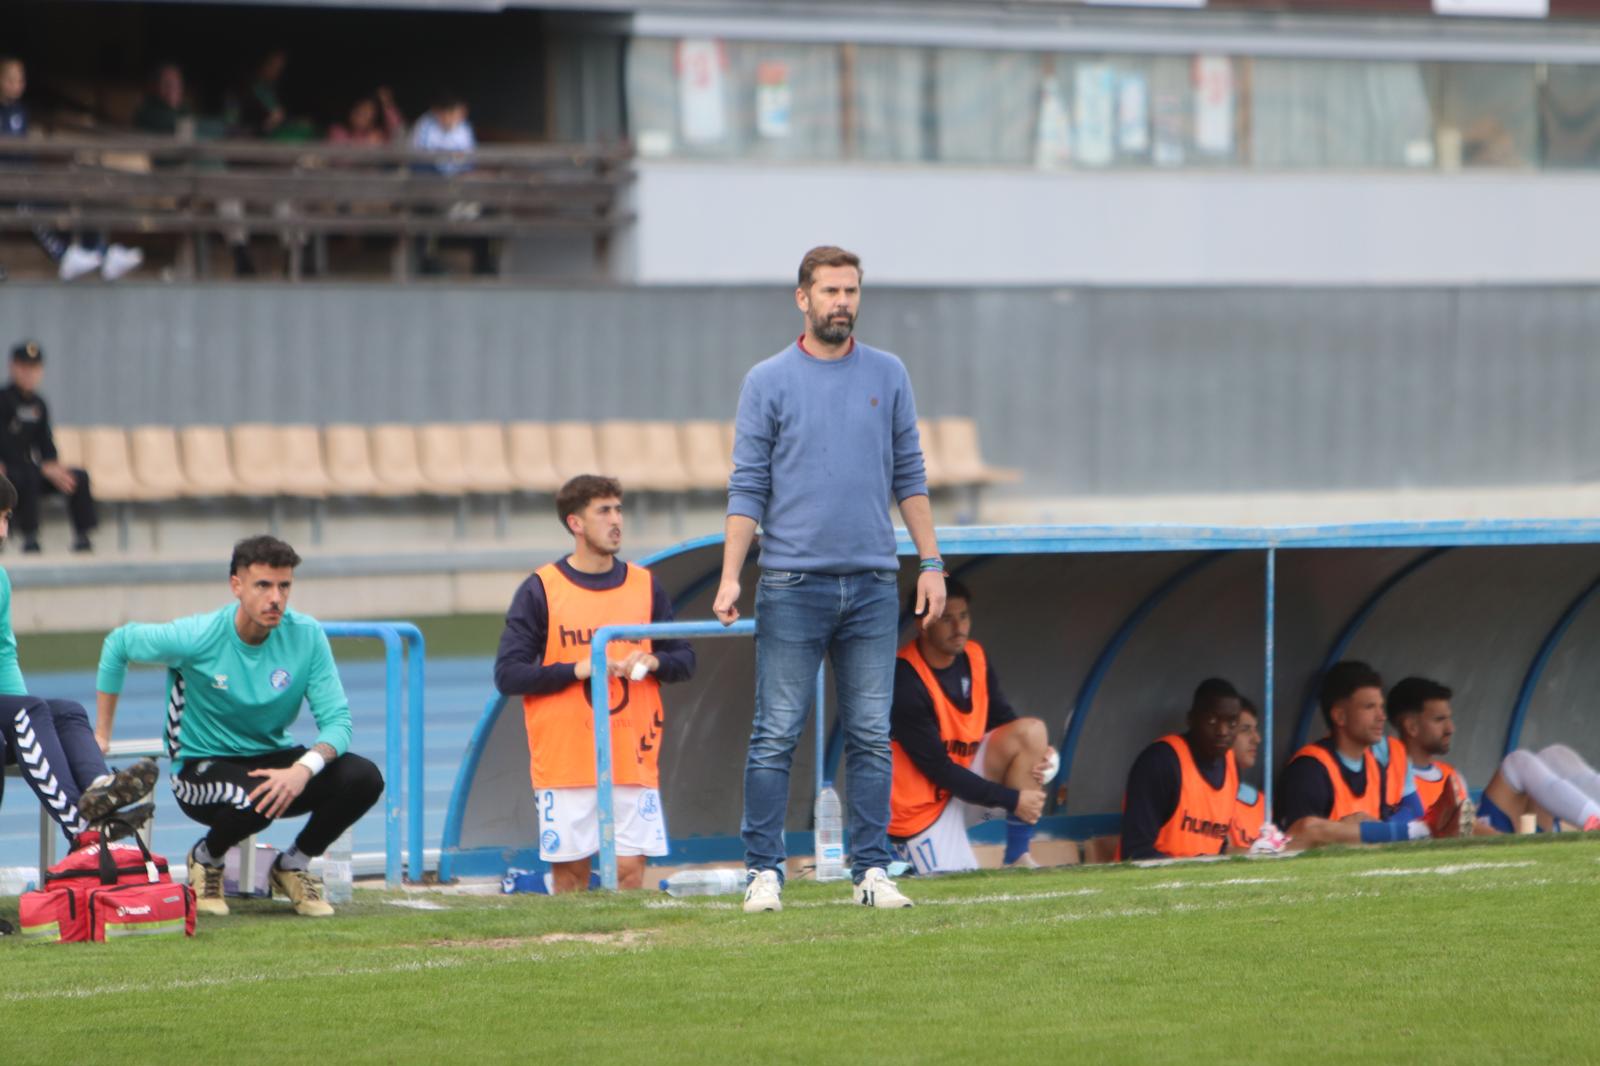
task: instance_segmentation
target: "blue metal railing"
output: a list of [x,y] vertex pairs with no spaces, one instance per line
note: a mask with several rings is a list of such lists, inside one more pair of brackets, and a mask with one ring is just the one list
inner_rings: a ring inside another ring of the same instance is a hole
[[[409,622],[326,622],[321,625],[327,637],[379,639],[385,648],[385,819],[386,841],[385,877],[388,888],[398,888],[402,882],[402,799],[408,800],[408,824],[405,834],[410,844],[410,862],[406,869],[412,882],[421,882],[424,868],[424,717],[425,641],[419,629]],[[409,740],[409,772],[403,774],[403,741]],[[402,680],[408,705],[407,713],[402,714]],[[402,679],[402,659],[409,666]]]
[[[600,876],[603,888],[614,892],[618,887],[617,871],[607,659],[607,648],[613,642],[638,640],[742,637],[755,635],[756,625],[752,619],[725,626],[716,621],[604,626],[594,631],[590,652],[591,674],[589,681],[593,711],[596,757]],[[815,696],[816,789],[819,794],[825,783],[823,774],[825,735],[825,667],[819,665]]]

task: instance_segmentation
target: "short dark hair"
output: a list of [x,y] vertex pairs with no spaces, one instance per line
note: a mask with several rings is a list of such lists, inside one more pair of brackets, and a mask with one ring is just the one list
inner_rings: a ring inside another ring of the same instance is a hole
[[616,479],[600,475],[584,474],[575,476],[562,485],[556,495],[556,506],[559,520],[563,529],[570,533],[566,520],[568,516],[582,512],[592,500],[615,497],[621,499],[623,495],[622,484]]
[[1348,698],[1361,688],[1372,687],[1382,689],[1383,683],[1380,675],[1373,667],[1362,661],[1348,660],[1336,663],[1324,673],[1319,690],[1319,701],[1323,717],[1329,729],[1333,728],[1331,710],[1334,705]]
[[[970,589],[958,579],[947,575],[945,582],[946,600],[959,598],[964,600],[970,605],[973,599]],[[908,596],[906,603],[906,611],[908,615],[915,613],[917,594],[916,588],[914,586]]]
[[1260,713],[1256,704],[1247,697],[1240,695],[1239,698],[1242,713],[1248,713],[1259,721],[1261,717]]
[[1403,716],[1420,712],[1426,702],[1434,700],[1450,700],[1454,690],[1436,681],[1411,675],[1396,683],[1389,691],[1386,698],[1386,713],[1389,721],[1397,724]]
[[1225,679],[1212,677],[1201,682],[1194,691],[1189,715],[1199,715],[1225,699],[1240,700],[1240,695],[1235,687]]
[[447,91],[436,94],[430,107],[431,110],[448,110],[468,106],[466,100],[459,94],[452,91]]
[[274,536],[263,534],[243,539],[235,544],[228,573],[232,576],[258,564],[274,568],[295,568],[302,562],[301,558],[289,544]]
[[860,257],[840,247],[824,245],[812,248],[804,255],[798,270],[798,285],[801,290],[809,289],[815,271],[820,267],[830,267],[849,266],[856,269],[859,279],[862,274]]
[[9,512],[15,508],[17,500],[16,490],[12,482],[5,475],[0,475],[0,512]]

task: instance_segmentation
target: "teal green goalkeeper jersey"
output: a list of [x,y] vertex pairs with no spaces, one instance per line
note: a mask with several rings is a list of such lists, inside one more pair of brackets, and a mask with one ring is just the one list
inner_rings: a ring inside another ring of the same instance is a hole
[[17,645],[11,622],[11,610],[12,590],[9,577],[5,570],[0,569],[0,695],[27,695],[27,690],[19,667]]
[[236,603],[213,612],[182,618],[167,624],[130,623],[111,632],[104,642],[97,678],[97,690],[120,694],[129,662],[157,663],[171,668],[166,743],[177,773],[185,759],[250,757],[290,748],[295,744],[288,730],[307,701],[319,731],[315,741],[330,745],[338,755],[347,751],[351,735],[350,710],[325,632],[313,618],[289,610],[261,645],[250,645],[240,638],[235,627]]

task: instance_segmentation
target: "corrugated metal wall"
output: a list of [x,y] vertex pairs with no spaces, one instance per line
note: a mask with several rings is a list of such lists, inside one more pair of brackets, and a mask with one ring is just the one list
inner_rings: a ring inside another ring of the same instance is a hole
[[[1119,493],[1270,489],[1559,483],[1600,476],[1600,357],[1600,290],[1586,288],[1346,290],[874,289],[869,286],[858,335],[904,357],[925,415],[971,414],[979,420],[990,461],[1025,468],[1031,491]],[[308,285],[71,287],[0,285],[0,319],[9,338],[36,337],[49,353],[46,389],[60,423],[530,419],[731,417],[744,370],[797,335],[801,319],[782,288],[539,288]]]

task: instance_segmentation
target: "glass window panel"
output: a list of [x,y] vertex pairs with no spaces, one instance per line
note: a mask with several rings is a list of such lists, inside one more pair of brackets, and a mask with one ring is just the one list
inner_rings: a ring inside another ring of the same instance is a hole
[[1440,63],[1427,65],[1426,75],[1436,131],[1440,164],[1445,167],[1515,167],[1532,165],[1536,159],[1539,114],[1535,69],[1532,65],[1476,63]]
[[940,162],[976,164],[1031,164],[1034,160],[1040,125],[1044,57],[1035,53],[999,52],[953,49],[935,53],[933,86],[936,157]]
[[1545,166],[1555,168],[1600,168],[1600,67],[1549,66],[1540,96],[1542,134]]
[[859,46],[853,52],[852,134],[854,157],[870,161],[915,162],[932,158],[932,143],[928,105],[931,72],[930,51],[921,48],[901,47]]
[[1431,113],[1421,65],[1415,63],[1257,59],[1252,62],[1250,94],[1251,160],[1255,166],[1273,168],[1394,168],[1431,166],[1434,160]]

